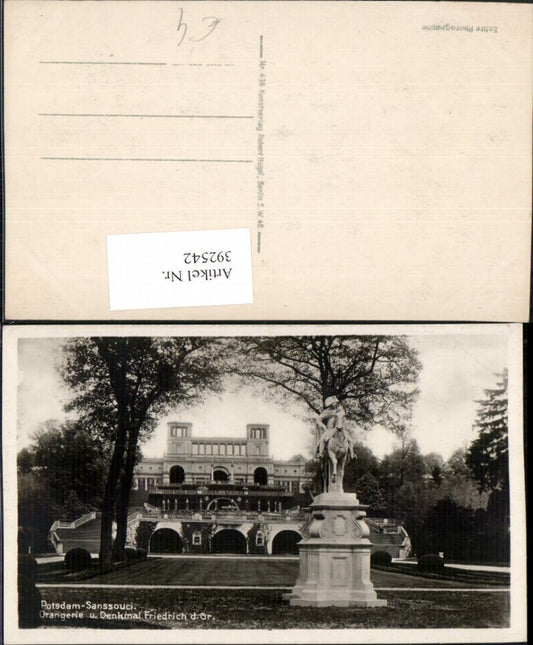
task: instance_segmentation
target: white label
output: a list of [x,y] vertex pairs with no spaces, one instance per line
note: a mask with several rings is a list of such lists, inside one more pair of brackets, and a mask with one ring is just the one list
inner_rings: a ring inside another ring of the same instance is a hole
[[110,310],[203,306],[253,303],[250,229],[230,229],[163,233],[112,235],[107,237],[110,302]]

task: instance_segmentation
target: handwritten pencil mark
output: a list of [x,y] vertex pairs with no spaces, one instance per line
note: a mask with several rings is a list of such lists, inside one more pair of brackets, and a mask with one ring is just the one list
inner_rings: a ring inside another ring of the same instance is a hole
[[[198,36],[189,36],[188,39],[191,42],[200,42],[204,40],[209,36],[210,36],[221,21],[219,18],[212,16],[209,16],[202,18],[201,23],[208,23],[202,27]],[[179,8],[178,19],[178,24],[177,28],[178,38],[177,46],[182,45],[188,33],[189,29],[188,23],[184,21],[184,13],[183,8]],[[205,26],[207,26],[207,31],[203,34]]]
[[205,17],[202,19],[202,23],[208,20],[212,21],[208,25],[208,32],[204,35],[198,38],[191,37],[190,40],[193,42],[200,42],[204,40],[211,34],[221,21],[219,18],[210,16],[211,17]]
[[177,31],[179,36],[181,33],[181,36],[178,41],[177,46],[181,45],[188,31],[188,24],[183,22],[183,17],[184,13],[182,8],[180,7],[178,17],[179,15]]

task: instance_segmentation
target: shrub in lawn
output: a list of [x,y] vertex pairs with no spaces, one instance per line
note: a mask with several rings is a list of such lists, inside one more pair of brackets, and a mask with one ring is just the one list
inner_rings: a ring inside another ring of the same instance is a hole
[[418,569],[423,572],[441,573],[444,569],[444,559],[436,554],[425,554],[418,559]]
[[143,561],[147,559],[147,552],[145,549],[141,548],[137,548],[135,551],[136,555],[136,559],[139,561]]
[[33,555],[27,554],[19,554],[18,557],[18,575],[21,576],[27,577],[30,581],[34,582],[36,578],[37,574],[37,562]]
[[390,553],[386,551],[376,551],[371,554],[371,564],[382,565],[390,565],[392,561],[392,557]]
[[27,576],[18,574],[18,606],[19,628],[30,628],[39,626],[40,622],[40,616],[39,616],[41,601],[41,596],[35,585],[34,581]]
[[66,568],[72,571],[80,571],[87,568],[91,566],[92,559],[90,553],[86,550],[82,548],[75,548],[70,550],[66,553],[64,561]]
[[155,521],[150,522],[148,521],[141,521],[138,526],[136,532],[135,543],[140,547],[147,549],[149,545],[150,539],[155,529],[156,523]]
[[136,549],[131,547],[125,547],[124,550],[124,559],[128,562],[130,563],[136,561],[137,557],[136,553]]

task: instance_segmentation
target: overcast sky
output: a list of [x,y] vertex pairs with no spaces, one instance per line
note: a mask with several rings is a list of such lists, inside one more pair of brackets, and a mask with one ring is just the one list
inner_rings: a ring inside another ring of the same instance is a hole
[[[439,335],[410,336],[410,340],[417,349],[423,366],[419,381],[420,395],[414,411],[412,435],[418,442],[423,453],[438,452],[446,459],[458,448],[466,446],[474,436],[472,429],[476,411],[475,400],[482,398],[484,388],[493,387],[497,379],[495,375],[508,365],[507,336],[503,334],[447,334]],[[229,390],[221,397],[207,398],[203,405],[193,409],[178,410],[162,420],[150,441],[142,446],[143,455],[153,457],[163,456],[166,446],[166,421],[175,420],[192,422],[194,436],[215,436],[244,437],[247,423],[270,424],[271,455],[277,459],[287,459],[299,452],[309,457],[311,426],[299,419],[297,405],[290,411],[258,398],[251,387],[237,392]],[[41,423],[49,419],[64,419],[63,404],[68,398],[55,369],[55,356],[60,346],[61,339],[19,339],[18,407],[17,432],[19,449],[29,443],[31,435]],[[379,457],[394,449],[394,438],[382,427],[360,436]]]

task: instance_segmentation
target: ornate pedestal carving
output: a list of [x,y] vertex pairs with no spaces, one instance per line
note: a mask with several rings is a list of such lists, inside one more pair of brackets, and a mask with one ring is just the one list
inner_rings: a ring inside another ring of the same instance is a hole
[[346,606],[379,607],[386,606],[387,600],[378,599],[370,578],[370,562],[371,544],[367,537],[370,531],[364,520],[367,507],[360,505],[354,494],[339,492],[330,492],[319,495],[311,506],[312,514],[304,528],[304,539],[299,543],[300,555],[299,575],[296,584],[291,593],[284,596],[293,606]]

